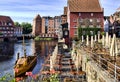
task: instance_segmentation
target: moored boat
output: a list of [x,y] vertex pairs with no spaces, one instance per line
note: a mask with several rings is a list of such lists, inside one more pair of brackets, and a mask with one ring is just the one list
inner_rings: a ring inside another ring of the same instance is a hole
[[18,76],[19,76],[25,73],[36,65],[37,59],[37,57],[35,56],[28,56],[26,57],[22,57],[17,59],[14,67],[14,71],[15,77]]
[[34,55],[27,56],[26,54],[26,50],[24,46],[24,36],[23,38],[23,42],[24,52],[24,56],[20,57],[19,56],[19,52],[17,55],[17,59],[15,63],[14,69],[14,73],[15,77],[19,76],[26,73],[28,71],[33,68],[34,68],[35,64],[36,66],[37,61],[37,57],[34,53]]

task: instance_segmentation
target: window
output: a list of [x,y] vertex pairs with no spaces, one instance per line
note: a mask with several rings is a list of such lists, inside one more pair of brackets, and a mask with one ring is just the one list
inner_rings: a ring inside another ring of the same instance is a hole
[[91,16],[93,16],[93,13],[91,13]]
[[73,22],[77,22],[76,18],[75,20],[74,18]]
[[68,31],[65,31],[65,35],[68,35]]
[[73,28],[77,28],[76,24],[75,26],[74,24]]
[[82,28],[85,28],[85,25],[81,25]]
[[93,25],[89,25],[89,27],[93,27]]
[[13,24],[10,23],[7,25],[11,26]]
[[5,24],[6,25],[7,25],[6,21]]
[[97,22],[100,22],[100,19],[97,19]]
[[74,33],[74,35],[77,35],[77,30],[75,30]]
[[79,22],[83,22],[83,19],[79,19]]
[[98,28],[100,28],[100,25],[97,25]]
[[79,13],[79,16],[81,16],[81,13]]
[[90,23],[91,22],[94,20],[90,19]]

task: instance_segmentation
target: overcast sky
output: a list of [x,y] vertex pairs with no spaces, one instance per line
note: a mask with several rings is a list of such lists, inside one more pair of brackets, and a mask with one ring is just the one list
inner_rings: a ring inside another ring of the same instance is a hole
[[[24,22],[28,22],[32,23],[33,18],[37,15],[35,14],[40,14],[42,16],[55,16],[63,14],[63,10],[64,6],[68,5],[67,4],[67,0],[0,0],[0,15],[5,15],[9,16],[14,20],[12,21]],[[104,14],[106,15],[110,15],[114,13],[119,6],[120,8],[120,0],[102,0],[100,1],[102,6],[103,8],[104,6]]]

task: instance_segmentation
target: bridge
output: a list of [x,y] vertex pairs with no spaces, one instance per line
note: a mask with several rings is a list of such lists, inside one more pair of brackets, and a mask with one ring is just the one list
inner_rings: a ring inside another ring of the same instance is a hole
[[[58,38],[56,34],[55,33],[51,33],[45,34],[47,33],[41,33],[39,36],[39,37],[44,38],[55,38],[53,39]],[[18,35],[14,36],[18,38],[16,39],[23,39],[23,35],[24,36],[26,40],[27,39],[35,38],[35,36],[31,34],[23,34],[22,35]]]
[[58,36],[54,33],[41,33],[39,36],[39,37],[44,38],[57,38]]
[[30,39],[36,37],[34,35],[30,34],[23,34],[19,35],[14,36],[17,37],[18,40],[24,39],[23,38],[24,35],[25,39]]

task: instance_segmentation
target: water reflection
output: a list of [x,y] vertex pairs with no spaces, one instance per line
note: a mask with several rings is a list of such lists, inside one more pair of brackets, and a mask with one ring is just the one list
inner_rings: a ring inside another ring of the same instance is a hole
[[[21,56],[25,55],[23,53],[23,48],[22,41],[17,41],[19,42],[11,43],[0,43],[0,77],[6,74],[7,73],[9,73],[13,75],[13,68],[16,58],[17,60],[17,55],[16,55],[19,51],[20,55]],[[45,55],[46,57],[49,52],[49,48],[50,50],[54,45],[55,47],[56,42],[54,41],[44,41],[36,42],[33,40],[27,40],[25,41],[26,47],[25,46],[27,54],[28,55],[32,55],[33,53],[37,53],[37,63],[32,72],[33,74],[37,74],[41,68],[42,65],[44,61]]]
[[9,43],[0,43],[0,62],[3,61],[4,61],[8,60],[12,58],[14,53],[14,44],[13,43],[7,44]]

